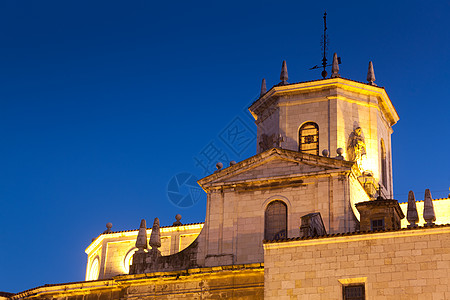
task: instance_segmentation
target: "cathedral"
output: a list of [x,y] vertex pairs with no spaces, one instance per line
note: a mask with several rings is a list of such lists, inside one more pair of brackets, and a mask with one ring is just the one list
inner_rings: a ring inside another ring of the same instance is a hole
[[114,299],[349,299],[450,299],[450,199],[433,199],[429,190],[424,191],[423,200],[416,201],[414,193],[410,192],[408,202],[399,204],[394,198],[393,190],[391,136],[399,116],[385,89],[376,85],[373,64],[369,63],[366,83],[340,77],[339,62],[335,53],[330,77],[324,68],[323,79],[289,84],[287,66],[283,61],[279,84],[267,89],[263,79],[260,96],[249,108],[257,127],[256,155],[225,167],[219,162],[215,172],[199,180],[198,184],[207,193],[206,216],[203,223],[183,224],[178,214],[172,226],[160,226],[158,219],[141,221],[139,230],[111,231],[111,224],[86,248],[87,260],[85,281],[42,286],[11,295],[0,295],[0,299],[63,299],[67,300]]

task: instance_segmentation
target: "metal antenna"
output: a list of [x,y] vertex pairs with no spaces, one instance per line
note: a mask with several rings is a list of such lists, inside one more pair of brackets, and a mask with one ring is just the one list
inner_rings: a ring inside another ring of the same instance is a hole
[[[322,62],[322,66],[317,65],[309,69],[311,70],[320,68],[324,68],[321,74],[324,79],[328,76],[327,75],[326,67],[331,66],[331,64],[327,66],[327,53],[328,49],[329,41],[327,33],[327,22],[326,20],[327,14],[325,10],[323,17],[324,23],[324,31],[321,40],[321,48],[323,52]],[[341,64],[341,59],[342,58],[338,57],[338,64]]]
[[327,76],[326,68],[327,64],[327,56],[326,58],[328,47],[328,42],[327,29],[326,18],[327,14],[325,10],[323,18],[324,20],[324,32],[322,36],[322,42],[321,44],[323,52],[322,65],[323,69],[322,73],[322,77],[325,79]]

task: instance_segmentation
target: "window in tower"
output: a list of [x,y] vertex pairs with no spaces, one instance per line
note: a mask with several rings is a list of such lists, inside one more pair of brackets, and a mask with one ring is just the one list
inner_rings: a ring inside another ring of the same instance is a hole
[[317,124],[313,122],[307,122],[300,127],[299,134],[299,151],[308,154],[319,155],[319,128]]
[[265,216],[264,239],[267,240],[274,240],[287,238],[287,207],[285,203],[281,201],[277,200],[270,203],[267,207],[265,212]]
[[385,144],[383,139],[382,138],[380,142],[381,154],[381,182],[385,189],[387,189],[388,184],[387,175],[386,155],[386,153]]

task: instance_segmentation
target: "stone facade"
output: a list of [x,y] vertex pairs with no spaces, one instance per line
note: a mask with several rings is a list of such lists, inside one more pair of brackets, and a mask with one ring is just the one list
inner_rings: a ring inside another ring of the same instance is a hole
[[196,300],[205,299],[230,299],[255,300],[264,298],[264,270],[262,264],[239,265],[210,268],[193,269],[175,272],[158,272],[150,274],[127,275],[117,276],[107,280],[102,280],[43,286],[16,294],[8,299],[14,300],[25,299],[47,300],[52,299],[63,300],[99,300],[124,299],[140,300],[169,299],[173,300],[182,299]]
[[363,283],[366,292],[365,299],[399,300],[434,299],[450,299],[450,279],[448,272],[450,265],[450,226],[441,226],[364,234],[348,234],[310,239],[287,240],[280,242],[273,242],[264,244],[265,299],[321,299],[325,300],[342,299],[342,291],[344,285]]
[[[85,251],[88,256],[86,271],[86,280],[91,280],[111,278],[117,275],[128,274],[133,254],[137,249],[135,246],[138,230],[104,233],[97,237]],[[203,222],[196,224],[187,224],[179,226],[168,226],[160,228],[161,234],[161,245],[160,250],[162,255],[167,255],[174,254],[188,247],[197,237],[203,227]],[[92,270],[94,263],[97,259],[98,263],[98,271]],[[152,230],[147,228],[147,235],[149,240]]]
[[264,215],[268,204],[275,200],[283,201],[287,206],[287,237],[294,237],[300,235],[301,217],[312,212],[320,212],[327,232],[333,233],[355,231],[358,223],[352,209],[352,201],[369,201],[367,194],[357,200],[351,198],[352,180],[359,185],[359,192],[364,192],[357,180],[358,172],[350,162],[311,155],[283,149],[271,149],[205,178],[198,182],[208,193],[207,217],[203,231],[198,237],[199,247],[199,265],[209,266],[229,264],[263,263]]
[[[257,128],[257,155],[219,170],[197,182],[207,192],[206,223],[159,227],[159,220],[155,219],[152,230],[146,228],[146,222],[142,219],[137,251],[138,230],[115,232],[108,231],[96,238],[86,250],[88,258],[85,282],[44,286],[14,295],[9,299],[262,299],[343,299],[343,291],[356,285],[365,295],[365,299],[450,299],[448,272],[450,265],[450,226],[433,226],[400,229],[400,221],[406,213],[406,205],[400,205],[393,199],[391,145],[392,127],[399,118],[384,88],[340,78],[335,67],[332,78],[287,85],[287,70],[284,62],[282,82],[267,91],[263,85],[261,97],[250,106]],[[427,209],[432,212],[432,203],[436,204],[436,224],[450,221],[450,200],[427,198]],[[370,232],[371,217],[382,218],[385,230]],[[423,224],[423,204],[417,201],[419,225]],[[314,145],[311,151],[301,147]],[[306,123],[310,131],[302,131]]]

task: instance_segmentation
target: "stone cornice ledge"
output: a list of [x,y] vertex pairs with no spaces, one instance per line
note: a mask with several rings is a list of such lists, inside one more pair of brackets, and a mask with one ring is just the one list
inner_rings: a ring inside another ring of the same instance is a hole
[[321,237],[313,238],[299,239],[295,238],[276,241],[264,241],[264,250],[287,248],[294,247],[299,247],[331,244],[336,243],[344,243],[362,241],[370,240],[387,239],[406,237],[442,234],[450,234],[450,224],[442,225],[430,227],[423,227],[412,229],[405,229],[388,231],[374,232],[359,232],[329,235]]

